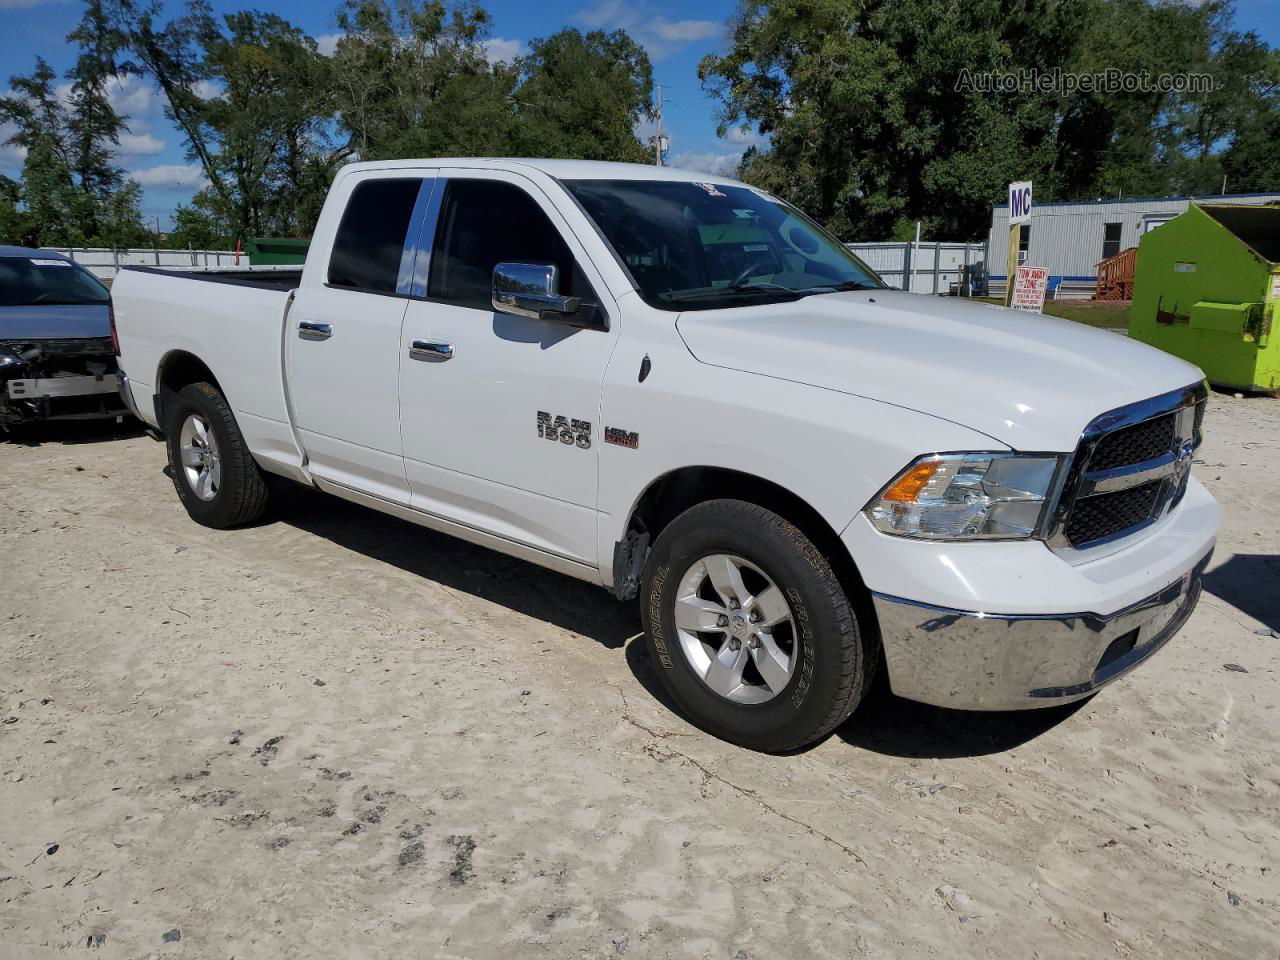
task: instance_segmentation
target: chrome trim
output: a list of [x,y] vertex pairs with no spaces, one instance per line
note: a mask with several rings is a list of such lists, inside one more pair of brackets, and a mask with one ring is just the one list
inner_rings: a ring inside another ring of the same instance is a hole
[[[1159,521],[1181,496],[1189,476],[1192,457],[1201,440],[1201,433],[1195,429],[1196,405],[1207,400],[1208,386],[1202,381],[1183,388],[1105,412],[1092,420],[1085,428],[1067,469],[1063,489],[1053,509],[1046,540],[1051,549],[1062,554],[1080,554],[1131,536]],[[1065,529],[1072,510],[1081,499],[1094,495],[1121,491],[1157,480],[1161,481],[1161,488],[1150,513],[1143,521],[1106,537],[1073,546],[1066,537]],[[1089,462],[1101,441],[1112,433],[1174,412],[1178,414],[1175,429],[1176,448],[1161,456],[1141,463],[1090,472]]]
[[[1179,578],[1151,595],[1115,613],[1023,614],[984,613],[941,607],[873,592],[892,690],[901,697],[947,707],[974,710],[999,710],[1051,706],[1083,698],[1138,666],[1165,645],[1187,621],[1200,597],[1203,573],[1212,556],[1211,548]],[[1108,656],[1113,644],[1131,639],[1133,643]]]
[[333,332],[332,325],[324,322],[304,321],[298,322],[298,335],[300,339],[312,341],[321,341],[329,339]]
[[[404,296],[413,296],[418,288],[418,262],[420,253],[421,233],[425,216],[435,191],[436,177],[424,177],[420,180],[419,189],[403,243],[395,293]],[[420,286],[425,293],[425,280]],[[424,269],[426,261],[423,257]]]
[[422,340],[413,340],[409,352],[410,359],[428,362],[442,362],[452,359],[454,352],[453,345],[448,343]]
[[559,292],[559,267],[551,262],[502,262],[495,265],[491,279],[491,305],[495,311],[529,319],[550,319],[556,316],[575,313],[581,305],[580,298],[562,296]]
[[133,417],[146,424],[140,412],[132,393],[131,383],[128,377],[122,369],[117,369],[115,375],[118,391],[127,410]]
[[41,378],[21,378],[8,381],[7,392],[9,397],[15,399],[30,399],[53,398],[107,394],[118,392],[118,383],[106,373],[100,376],[89,375]]

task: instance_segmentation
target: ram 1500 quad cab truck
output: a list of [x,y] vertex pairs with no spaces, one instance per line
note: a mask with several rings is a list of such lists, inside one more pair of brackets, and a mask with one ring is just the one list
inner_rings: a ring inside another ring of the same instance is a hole
[[996,710],[1054,705],[1086,697],[1153,655],[1182,627],[1197,601],[1219,520],[1219,507],[1189,471],[1208,395],[1199,369],[1113,333],[1027,313],[893,290],[810,218],[762,190],[720,177],[651,166],[548,160],[434,159],[351,164],[336,175],[300,273],[191,276],[128,268],[114,286],[125,399],[166,441],[176,492],[193,520],[217,528],[249,522],[263,512],[271,473],[638,598],[651,661],[675,700],[705,730],[751,748],[780,752],[816,740],[852,714],[882,664],[897,695],[947,707]]

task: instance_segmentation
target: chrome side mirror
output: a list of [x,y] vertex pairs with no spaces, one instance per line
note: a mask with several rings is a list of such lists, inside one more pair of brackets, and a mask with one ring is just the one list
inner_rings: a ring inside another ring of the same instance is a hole
[[493,271],[491,303],[494,311],[532,319],[569,320],[568,315],[576,313],[581,305],[581,298],[560,296],[558,267],[551,263],[514,262],[497,263]]

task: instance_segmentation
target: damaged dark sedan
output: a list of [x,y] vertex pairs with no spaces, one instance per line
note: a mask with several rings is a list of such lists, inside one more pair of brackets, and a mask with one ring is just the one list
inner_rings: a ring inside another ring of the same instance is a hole
[[60,253],[44,250],[0,245],[0,431],[28,422],[61,419],[90,419],[116,417],[126,414],[118,389],[110,291],[90,273]]

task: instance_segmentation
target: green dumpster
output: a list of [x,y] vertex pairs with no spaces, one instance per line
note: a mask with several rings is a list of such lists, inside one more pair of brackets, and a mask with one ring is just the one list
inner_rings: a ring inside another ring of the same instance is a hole
[[251,266],[304,264],[310,241],[310,238],[259,238],[251,238],[247,241],[246,250]]
[[1280,206],[1193,204],[1185,213],[1142,236],[1138,249],[1133,297],[1129,318],[1129,335],[1199,365],[1214,385],[1252,391],[1280,391]]

